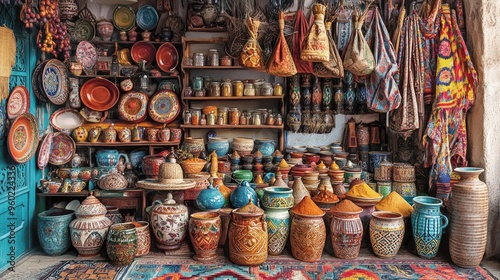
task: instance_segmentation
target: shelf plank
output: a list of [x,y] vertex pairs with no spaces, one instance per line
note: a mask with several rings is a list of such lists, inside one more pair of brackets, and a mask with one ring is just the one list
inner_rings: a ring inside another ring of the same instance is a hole
[[[97,75],[84,75],[74,76],[72,77],[79,78],[94,78],[98,77],[107,78],[132,78],[132,76],[124,76],[118,75],[120,76],[114,76],[103,74],[104,75],[99,74]],[[153,79],[177,79],[181,77],[177,76],[165,76],[161,75],[163,76],[148,76],[148,78]]]
[[181,67],[185,70],[228,70],[250,70],[255,71],[250,68],[244,67],[239,65],[227,66],[188,66],[182,65]]
[[84,197],[88,196],[89,192],[87,190],[83,190],[79,192],[71,192],[65,193],[61,192],[51,193],[36,193],[37,196],[46,197]]
[[76,145],[78,147],[113,147],[142,146],[172,146],[179,145],[181,141],[155,142],[145,141],[142,141],[138,142],[120,142],[110,143],[98,142],[94,143],[88,142],[77,142]]
[[196,101],[197,100],[201,101],[214,100],[257,100],[274,99],[279,100],[283,99],[283,96],[232,96],[220,96],[214,97],[210,96],[202,97],[184,97],[183,95],[182,99],[185,100],[192,100]]
[[282,125],[188,125],[185,124],[181,125],[181,128],[198,129],[276,129],[280,130],[284,128],[284,126]]
[[202,44],[223,43],[228,42],[228,38],[221,37],[207,38],[192,38],[182,37],[182,43],[198,44]]
[[[91,43],[93,44],[110,45],[114,45],[116,41],[119,44],[125,44],[132,45],[139,41],[120,41],[122,40],[114,41],[115,40],[108,41],[96,40],[92,40]],[[148,42],[154,45],[160,45],[164,43],[168,43],[165,41],[150,41]],[[167,42],[175,45],[181,45],[181,42]],[[74,43],[72,44],[76,44],[78,43]]]

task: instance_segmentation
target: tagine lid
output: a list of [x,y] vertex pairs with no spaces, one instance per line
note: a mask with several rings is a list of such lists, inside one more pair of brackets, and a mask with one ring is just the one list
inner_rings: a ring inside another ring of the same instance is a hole
[[234,213],[245,216],[257,216],[262,215],[264,214],[264,210],[260,208],[253,203],[251,199],[249,199],[249,202],[244,206],[240,208],[234,210],[233,209]]
[[108,212],[107,211],[106,207],[94,196],[92,191],[89,196],[85,199],[75,211],[75,215],[80,216],[91,216],[104,215]]

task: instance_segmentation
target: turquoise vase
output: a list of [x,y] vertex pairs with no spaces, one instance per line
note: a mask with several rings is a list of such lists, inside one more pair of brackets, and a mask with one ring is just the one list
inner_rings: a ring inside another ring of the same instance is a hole
[[428,196],[418,196],[413,198],[414,206],[413,204],[414,210],[411,215],[412,229],[418,255],[424,258],[431,258],[435,257],[438,251],[442,235],[442,230],[448,225],[448,221],[447,217],[440,213],[440,208],[442,204],[442,200]]
[[38,221],[37,228],[39,241],[43,250],[47,255],[54,256],[62,255],[64,253],[68,250],[71,244],[69,229],[69,225],[74,217],[74,211],[55,208],[53,208],[38,214]]
[[258,205],[258,199],[256,191],[253,189],[247,181],[243,180],[239,186],[234,190],[231,193],[230,198],[231,204],[232,204],[234,208],[239,208],[244,206],[250,202],[248,201],[252,201],[253,204]]
[[202,190],[198,195],[196,199],[196,203],[197,207],[201,210],[210,211],[215,211],[223,207],[225,199],[217,186],[214,187],[211,182],[207,188]]
[[268,255],[278,255],[282,253],[287,242],[290,228],[290,220],[291,222],[289,211],[294,205],[293,191],[291,188],[278,186],[264,188],[264,193],[261,202],[262,206],[265,210],[268,236]]

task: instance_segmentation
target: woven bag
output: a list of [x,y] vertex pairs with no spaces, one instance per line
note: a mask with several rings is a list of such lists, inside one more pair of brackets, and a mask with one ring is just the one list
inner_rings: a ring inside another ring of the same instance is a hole
[[304,39],[300,55],[300,58],[305,61],[318,62],[328,62],[330,58],[329,47],[329,43],[324,22],[324,18],[326,10],[326,6],[321,4],[316,4],[313,5],[312,9],[314,17],[314,20],[307,33]]
[[375,67],[375,60],[373,54],[362,33],[361,29],[363,25],[366,15],[367,8],[365,12],[360,16],[355,13],[355,28],[348,44],[345,49],[345,53],[344,57],[343,62],[344,69],[349,71],[357,76],[364,76],[368,75],[372,73]]
[[332,20],[325,23],[325,28],[327,32],[327,36],[329,41],[329,45],[330,58],[328,62],[313,62],[313,74],[318,77],[329,78],[343,78],[344,74],[344,69],[342,64],[342,60],[338,51],[337,47],[331,34],[331,28],[334,17]]
[[248,30],[249,36],[248,40],[243,47],[239,59],[240,65],[250,68],[253,68],[257,70],[264,70],[265,65],[262,50],[257,40],[257,35],[260,24],[260,21],[252,19],[253,18],[249,17],[246,22]]
[[279,11],[279,36],[276,44],[267,66],[267,70],[269,74],[282,77],[287,77],[295,75],[297,72],[292,56],[292,54],[287,44],[284,34],[284,15],[283,11]]

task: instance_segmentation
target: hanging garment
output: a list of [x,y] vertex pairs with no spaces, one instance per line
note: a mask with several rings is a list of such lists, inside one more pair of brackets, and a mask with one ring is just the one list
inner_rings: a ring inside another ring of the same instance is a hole
[[403,1],[398,13],[397,24],[392,37],[392,43],[395,49],[395,53],[399,53],[400,40],[402,27],[406,17],[406,10],[404,5],[404,1]]
[[422,41],[418,23],[418,15],[414,14],[406,18],[401,34],[401,40],[399,48],[398,61],[398,67],[401,71],[400,76],[399,86],[402,99],[401,105],[391,113],[391,129],[398,133],[402,133],[405,140],[414,131],[420,128],[420,120],[423,119],[423,70],[424,66],[423,64]]
[[377,112],[388,112],[398,108],[401,102],[401,97],[398,85],[398,67],[393,47],[387,30],[377,7],[374,7],[373,18],[366,34],[366,39],[365,43],[366,47],[372,46],[374,58],[374,63],[375,67],[371,74],[366,78],[365,82],[367,90],[367,107],[371,110]]
[[279,36],[272,54],[270,58],[267,66],[267,70],[269,74],[282,77],[287,77],[295,75],[297,72],[292,56],[292,54],[289,48],[284,35],[284,15],[283,11],[280,11],[278,20],[279,26]]
[[243,47],[242,51],[241,51],[239,59],[240,65],[250,68],[253,68],[257,70],[264,70],[265,65],[263,57],[262,50],[257,40],[257,35],[260,24],[260,21],[252,19],[250,16],[247,20],[247,25],[249,36],[248,40]]
[[296,14],[294,33],[293,40],[292,53],[294,62],[298,73],[312,73],[313,66],[311,62],[302,60],[300,57],[300,53],[302,48],[303,42],[307,32],[309,25],[303,11],[304,4],[304,0],[299,0],[299,5]]
[[342,53],[344,49],[347,45],[351,36],[353,27],[352,16],[352,11],[343,7],[341,4],[335,13],[336,19],[335,39],[339,52]]
[[325,24],[325,29],[326,29],[329,42],[329,46],[330,58],[328,62],[313,62],[313,74],[318,77],[329,78],[343,78],[344,74],[344,71],[341,58],[331,34],[331,30],[332,22],[336,19],[332,18],[331,21],[327,21]]
[[428,124],[423,139],[423,145],[425,150],[424,161],[424,167],[431,167],[430,178],[435,180],[438,176],[452,169],[452,166],[467,166],[466,153],[467,146],[466,117],[468,111],[473,105],[475,98],[475,90],[477,79],[477,75],[462,37],[455,18],[450,11],[449,5],[443,4],[441,10],[439,40],[436,74],[436,94]]
[[329,44],[324,23],[324,18],[326,10],[326,6],[321,4],[315,3],[312,7],[312,11],[314,16],[314,20],[312,25],[309,28],[304,39],[300,54],[300,58],[305,61],[316,62],[328,62],[330,58],[329,55]]
[[372,73],[376,65],[375,60],[373,54],[362,33],[361,29],[363,25],[368,9],[368,7],[365,12],[360,16],[357,14],[355,14],[355,18],[354,29],[349,42],[345,48],[344,53],[343,63],[344,69],[349,71],[357,76],[364,76],[368,75]]

